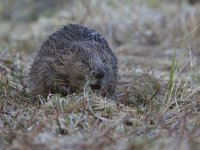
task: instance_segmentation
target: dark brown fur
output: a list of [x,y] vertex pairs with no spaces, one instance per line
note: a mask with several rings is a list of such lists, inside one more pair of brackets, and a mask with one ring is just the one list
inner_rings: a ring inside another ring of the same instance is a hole
[[117,79],[117,60],[115,56],[112,52],[106,40],[100,34],[93,30],[85,27],[81,25],[73,24],[69,24],[49,36],[47,40],[43,42],[35,56],[28,77],[28,86],[34,96],[39,95],[45,97],[50,93],[60,93],[66,95],[75,92],[82,92],[87,82],[91,89],[105,95],[112,95],[115,90]]

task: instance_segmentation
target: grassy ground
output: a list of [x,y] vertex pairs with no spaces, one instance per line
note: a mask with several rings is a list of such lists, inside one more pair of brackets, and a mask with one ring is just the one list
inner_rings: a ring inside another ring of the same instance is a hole
[[[16,13],[10,13],[7,8],[12,5],[3,0],[0,3],[0,12],[2,12],[0,30],[0,149],[104,149],[122,149],[153,150],[167,149],[171,150],[178,149],[188,150],[193,149],[199,149],[200,145],[200,76],[199,72],[200,40],[200,4],[189,5],[186,1],[132,0],[123,0],[118,2],[113,0],[97,1],[88,0],[81,2],[77,0],[64,2],[60,0],[63,5],[52,7],[53,0],[50,6],[43,7],[46,4],[31,1],[23,3],[26,9],[17,10],[18,0],[12,7]],[[117,57],[119,65],[119,82],[114,99],[103,98],[87,91],[81,94],[73,94],[63,98],[59,95],[49,95],[47,101],[41,97],[40,104],[32,101],[24,80],[34,52],[47,35],[64,25],[70,23],[81,23],[98,31],[105,36]],[[27,9],[30,7],[34,5],[34,9]],[[51,8],[54,13],[48,13]]]

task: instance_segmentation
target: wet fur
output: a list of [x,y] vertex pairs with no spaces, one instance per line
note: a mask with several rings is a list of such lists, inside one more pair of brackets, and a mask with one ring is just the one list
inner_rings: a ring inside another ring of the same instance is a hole
[[[98,92],[104,95],[111,95],[114,93],[117,81],[117,60],[115,56],[112,52],[106,40],[100,34],[93,30],[85,27],[81,25],[73,24],[69,24],[49,36],[47,40],[43,42],[35,56],[28,75],[27,85],[33,95],[41,95],[45,97],[50,93],[60,93],[66,95],[75,92],[83,92],[84,87],[88,81],[91,84],[101,83],[101,88]],[[91,72],[96,70],[101,70],[106,75],[100,80],[96,79]]]

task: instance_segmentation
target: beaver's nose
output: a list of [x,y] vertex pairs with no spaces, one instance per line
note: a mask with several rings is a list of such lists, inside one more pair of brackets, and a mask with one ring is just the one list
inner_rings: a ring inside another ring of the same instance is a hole
[[103,78],[105,74],[104,73],[101,69],[96,69],[98,70],[93,71],[93,75],[98,79],[102,79]]

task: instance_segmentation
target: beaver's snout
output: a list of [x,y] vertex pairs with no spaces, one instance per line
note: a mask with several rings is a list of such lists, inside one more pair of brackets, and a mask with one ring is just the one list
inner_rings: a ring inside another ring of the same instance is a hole
[[92,71],[92,75],[93,74],[95,78],[100,79],[102,79],[103,78],[105,74],[101,69],[97,69],[97,70]]
[[102,81],[100,81],[104,78],[105,74],[104,71],[103,71],[100,69],[95,69],[97,70],[93,70],[92,73],[93,79],[94,79],[92,84],[90,86],[92,90],[100,90],[102,85],[101,84]]

